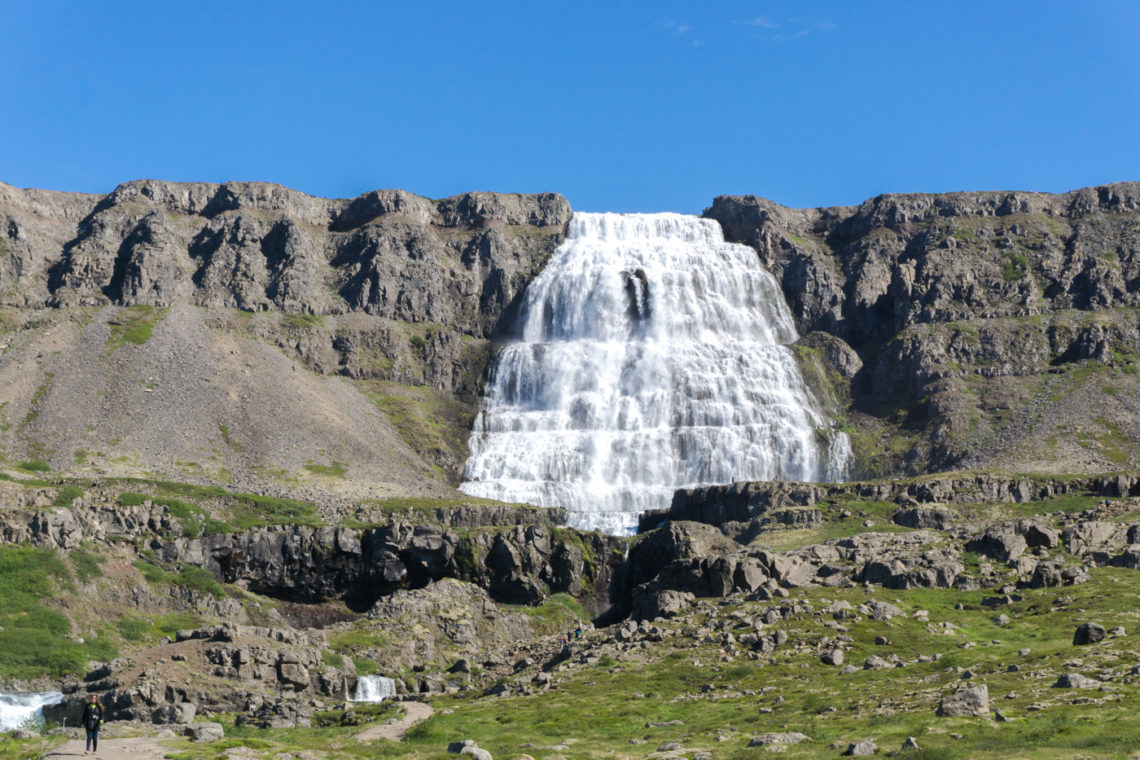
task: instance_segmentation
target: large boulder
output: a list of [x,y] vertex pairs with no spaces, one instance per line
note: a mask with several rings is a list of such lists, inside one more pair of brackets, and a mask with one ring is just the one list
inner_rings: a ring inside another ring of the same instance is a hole
[[1107,633],[1106,629],[1097,623],[1087,622],[1078,626],[1074,634],[1073,641],[1073,645],[1087,645],[1099,642],[1104,639]]
[[989,706],[988,689],[986,685],[980,685],[959,691],[942,699],[936,713],[939,717],[963,717],[968,716],[985,717],[989,716]]
[[893,522],[898,525],[918,529],[926,529],[945,530],[951,526],[956,518],[955,513],[948,509],[940,507],[915,507],[897,510],[892,517]]
[[221,724],[214,722],[201,722],[188,725],[185,730],[185,735],[195,742],[210,742],[219,740],[224,737],[224,731]]
[[988,526],[983,535],[967,543],[966,548],[980,553],[992,559],[1002,562],[1006,562],[1017,559],[1027,550],[1028,546],[1026,540],[1018,531],[1016,525],[1005,523]]
[[764,746],[772,746],[796,744],[805,741],[811,741],[811,737],[799,732],[777,732],[763,734],[752,737],[748,745],[749,747]]
[[689,607],[694,603],[695,597],[692,592],[669,589],[662,589],[652,584],[647,584],[634,590],[631,617],[636,620],[653,620],[659,617],[668,618]]

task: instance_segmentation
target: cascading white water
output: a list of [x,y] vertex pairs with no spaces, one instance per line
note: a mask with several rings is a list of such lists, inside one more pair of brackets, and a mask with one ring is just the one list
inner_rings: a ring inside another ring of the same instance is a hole
[[792,318],[775,279],[761,267],[753,249],[726,242],[716,221],[674,214],[575,214],[571,220],[567,239],[528,289],[522,311],[522,341],[505,347],[496,360],[481,411],[474,424],[462,490],[470,495],[568,509],[572,526],[615,533],[632,531],[642,510],[668,507],[675,488],[740,480],[801,480],[842,479],[850,452],[845,435],[837,434],[821,457],[815,432],[828,424],[817,411],[786,345],[797,338]]
[[0,731],[23,728],[28,729],[34,729],[42,727],[44,719],[42,710],[44,706],[60,703],[63,697],[62,693],[55,691],[42,693],[8,694],[0,693]]
[[385,698],[396,697],[396,687],[395,682],[392,678],[368,675],[358,677],[354,696],[348,701],[361,702],[382,702]]

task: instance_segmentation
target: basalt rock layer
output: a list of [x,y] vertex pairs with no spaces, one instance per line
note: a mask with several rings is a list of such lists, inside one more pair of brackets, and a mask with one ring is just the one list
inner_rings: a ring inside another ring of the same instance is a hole
[[[510,329],[521,292],[560,243],[571,214],[567,201],[556,194],[522,195],[471,193],[434,201],[401,191],[375,191],[353,199],[327,200],[269,184],[229,183],[218,185],[143,180],[125,183],[105,197],[0,187],[0,371],[7,389],[0,394],[0,456],[47,461],[53,468],[93,474],[139,474],[141,470],[308,495],[347,483],[311,482],[305,464],[348,470],[355,495],[432,494],[460,477],[467,433],[494,340]],[[352,384],[328,384],[337,375]]]
[[910,474],[967,467],[1029,471],[1104,472],[1137,465],[1140,424],[1128,399],[1138,392],[1135,373],[1140,340],[1136,309],[1140,304],[1140,183],[1124,183],[1054,195],[1018,192],[882,195],[853,208],[790,209],[754,196],[719,197],[704,213],[720,222],[728,239],[749,244],[780,280],[801,332],[800,354],[823,400],[850,418],[860,475]]

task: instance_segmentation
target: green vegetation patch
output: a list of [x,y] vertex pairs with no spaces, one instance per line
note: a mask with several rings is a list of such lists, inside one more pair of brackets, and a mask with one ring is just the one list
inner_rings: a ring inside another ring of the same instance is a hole
[[132,617],[123,617],[117,623],[118,630],[123,639],[130,642],[137,642],[142,641],[151,630],[151,625],[145,620]]
[[113,319],[109,320],[110,336],[106,344],[106,350],[110,352],[128,343],[136,345],[143,345],[148,341],[159,318],[167,310],[148,305],[140,305],[123,308]]
[[58,507],[71,507],[74,500],[83,496],[85,492],[81,486],[75,485],[67,485],[59,489],[53,501],[53,506]]
[[140,571],[147,582],[156,585],[166,585],[177,586],[190,589],[199,593],[221,598],[225,596],[225,591],[223,587],[208,570],[200,567],[188,565],[182,567],[179,571],[172,573],[151,562],[139,559],[132,564]]
[[306,330],[324,327],[324,317],[320,315],[304,314],[284,314],[280,320],[281,326],[289,329],[300,330]]
[[[124,478],[117,482],[147,485],[159,493],[153,496],[141,493],[125,492],[118,497],[120,504],[132,507],[150,498],[154,503],[167,506],[173,515],[182,519],[185,530],[196,525],[186,520],[197,520],[208,534],[224,533],[271,525],[303,525],[318,526],[322,524],[314,504],[297,500],[242,493],[232,493],[219,486],[202,486],[175,482]],[[184,501],[179,496],[210,504],[209,508]],[[212,517],[210,513],[224,515],[224,520]]]
[[1017,281],[1025,277],[1029,264],[1027,257],[1021,253],[1010,253],[1002,260],[1002,278],[1007,282],[1012,282]]
[[215,535],[235,532],[235,527],[227,522],[215,519],[203,508],[195,504],[171,497],[161,496],[151,496],[134,492],[124,492],[119,495],[119,504],[123,506],[137,506],[149,499],[153,504],[166,507],[171,515],[179,519],[185,536],[193,538],[200,534]]
[[347,471],[347,466],[343,463],[334,460],[331,464],[327,465],[309,462],[304,465],[304,469],[314,474],[328,477],[343,478]]
[[29,410],[21,422],[20,427],[25,429],[29,426],[38,418],[40,405],[46,396],[49,387],[54,377],[54,373],[50,372],[45,372],[43,381],[37,388],[33,395]]
[[467,443],[475,413],[474,408],[425,386],[411,386],[388,382],[372,382],[365,385],[365,391],[380,411],[384,413],[408,446],[430,462],[440,461],[441,453],[450,461],[461,462],[466,460]]
[[545,600],[542,604],[535,606],[524,606],[517,608],[530,617],[537,631],[543,635],[549,635],[557,633],[564,633],[587,621],[589,617],[578,600],[566,593],[557,593]]
[[380,631],[358,629],[344,632],[338,635],[329,642],[329,647],[332,651],[343,654],[370,648],[384,648],[389,642],[389,638],[384,632]]
[[83,671],[89,658],[106,659],[106,655],[114,656],[114,649],[107,642],[96,639],[81,643],[68,638],[70,623],[64,615],[41,603],[56,596],[60,589],[71,586],[71,573],[61,557],[52,550],[18,546],[0,548],[0,676],[11,678],[33,678],[45,675],[56,677]]
[[30,473],[36,473],[47,472],[51,470],[50,465],[41,460],[28,460],[20,462],[16,465],[18,469]]
[[101,566],[102,558],[90,549],[90,545],[85,542],[85,544],[72,550],[69,555],[76,576],[81,583],[87,583],[94,579],[103,575]]

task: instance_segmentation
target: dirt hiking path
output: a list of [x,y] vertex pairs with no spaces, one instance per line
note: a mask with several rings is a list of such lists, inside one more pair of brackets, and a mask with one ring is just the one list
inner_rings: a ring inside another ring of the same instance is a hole
[[160,745],[158,739],[147,737],[138,738],[100,739],[98,752],[93,755],[84,755],[85,739],[72,740],[50,751],[45,757],[49,760],[70,760],[74,758],[87,758],[91,760],[162,760],[170,749]]
[[406,711],[405,716],[391,723],[372,726],[357,734],[357,739],[361,741],[370,741],[380,739],[388,739],[392,741],[401,741],[408,730],[411,726],[431,716],[435,712],[431,706],[423,702],[409,701],[402,704]]
[[[161,745],[160,740],[152,737],[100,739],[98,753],[84,755],[85,739],[71,740],[47,753],[47,760],[78,760],[86,758],[90,760],[162,760],[170,749]],[[421,702],[410,701],[402,703],[407,714],[392,723],[372,726],[357,734],[357,740],[364,741],[384,739],[400,742],[411,726],[431,716],[434,712],[433,707]]]

